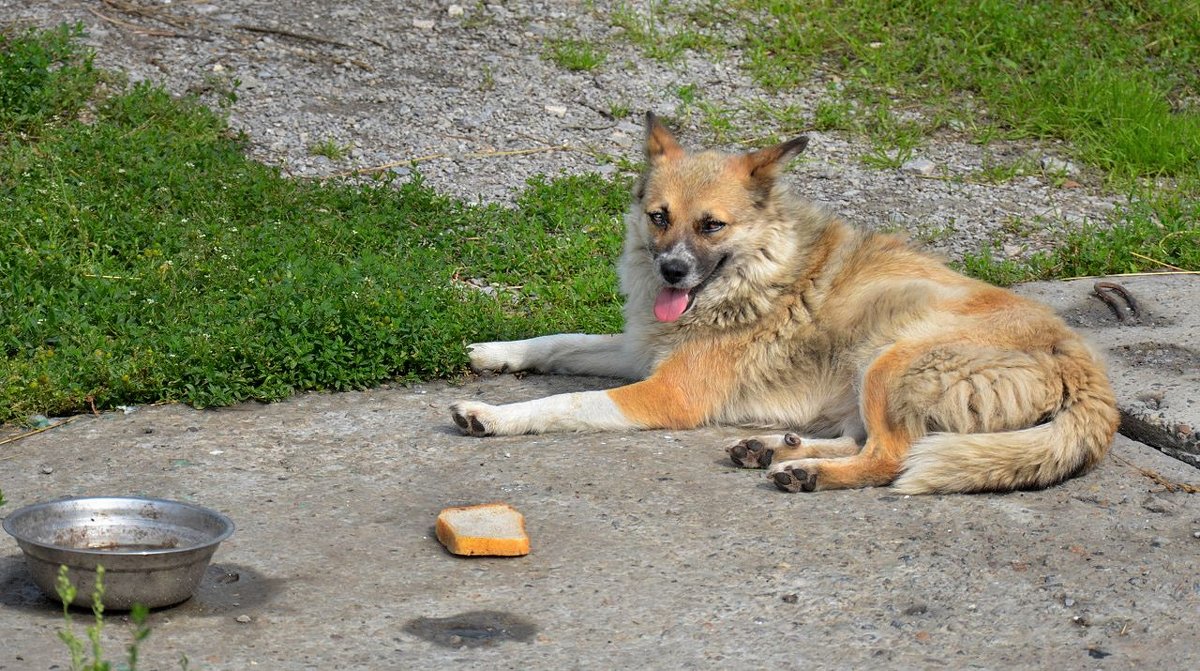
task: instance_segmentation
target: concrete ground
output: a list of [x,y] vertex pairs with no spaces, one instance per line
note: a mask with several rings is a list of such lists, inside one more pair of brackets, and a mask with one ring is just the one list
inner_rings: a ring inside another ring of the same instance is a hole
[[[899,668],[1179,669],[1200,667],[1200,499],[1181,485],[1200,486],[1200,470],[1122,436],[1098,470],[1050,490],[996,495],[904,497],[885,489],[788,495],[768,484],[761,472],[732,469],[721,448],[747,432],[736,429],[475,439],[461,436],[449,420],[448,403],[471,396],[502,402],[612,384],[595,379],[503,376],[342,394],[306,394],[283,403],[203,411],[170,405],[84,418],[0,447],[0,483],[11,507],[68,495],[145,495],[196,502],[230,514],[239,531],[221,546],[195,598],[152,614],[153,636],[142,646],[143,669],[177,669],[180,654],[201,669],[478,669]],[[1021,287],[1051,303],[1109,352],[1127,420],[1146,386],[1159,388],[1164,425],[1178,426],[1196,406],[1195,368],[1172,371],[1123,358],[1114,348],[1158,342],[1167,354],[1191,350],[1198,311],[1184,305],[1200,296],[1191,278],[1128,280],[1151,325],[1109,325],[1105,305],[1088,296],[1092,282]],[[63,623],[57,607],[33,586],[15,541],[0,538],[0,670],[66,668],[69,656],[55,634]],[[524,511],[534,550],[524,559],[460,558],[446,553],[431,533],[435,515],[444,506],[502,500]],[[118,614],[105,632],[109,655],[120,654],[129,632]]]
[[[1085,335],[1107,357],[1111,379],[1122,414],[1122,433],[1148,443],[1177,458],[1200,468],[1200,274],[1164,274],[1033,283],[1017,287],[1018,292],[1053,306],[1071,326]],[[1094,296],[1097,285],[1108,298],[1112,307]]]

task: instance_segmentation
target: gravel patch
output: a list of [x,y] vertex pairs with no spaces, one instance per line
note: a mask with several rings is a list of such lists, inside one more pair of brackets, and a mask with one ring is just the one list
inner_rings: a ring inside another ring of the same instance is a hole
[[[177,94],[193,93],[208,104],[225,106],[232,126],[247,135],[251,155],[297,178],[323,178],[381,165],[404,177],[415,159],[430,186],[469,201],[512,203],[527,179],[539,174],[616,173],[619,159],[641,160],[641,111],[652,110],[680,119],[684,144],[712,145],[711,133],[694,109],[681,106],[679,87],[693,84],[703,100],[730,111],[743,137],[763,137],[778,132],[746,109],[760,103],[812,110],[828,91],[829,77],[818,72],[809,87],[773,94],[758,88],[741,69],[737,51],[717,55],[688,52],[674,64],[650,60],[622,41],[611,17],[620,3],[607,1],[469,3],[355,0],[333,4],[315,0],[218,2],[179,0],[4,0],[4,21],[46,26],[82,21],[99,66],[126,72],[132,81],[150,79]],[[805,158],[794,165],[791,176],[800,191],[862,226],[906,231],[926,246],[953,258],[997,243],[1005,256],[1016,257],[1053,247],[1065,231],[1085,221],[1102,221],[1121,198],[1101,190],[1101,180],[1066,160],[1060,144],[1002,143],[981,147],[952,132],[938,133],[899,169],[875,169],[861,161],[872,150],[865,140],[836,132],[813,132]],[[569,72],[542,57],[548,41],[563,36],[605,43],[609,56],[599,68],[585,72]],[[1041,167],[1046,174],[1016,177],[1000,185],[970,182],[985,167],[1019,160]],[[634,111],[627,119],[612,118],[608,113],[616,105]],[[319,144],[338,149],[321,156],[312,147]]]

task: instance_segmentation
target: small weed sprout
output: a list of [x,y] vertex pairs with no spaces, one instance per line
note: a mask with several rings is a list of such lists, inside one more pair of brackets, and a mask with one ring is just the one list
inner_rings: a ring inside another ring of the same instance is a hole
[[482,75],[479,87],[479,91],[490,91],[496,89],[496,81],[494,73],[491,67],[485,64],[482,69]]
[[697,85],[693,83],[680,86],[676,91],[676,95],[681,102],[686,106],[691,106],[695,104],[699,96],[699,90]]
[[583,40],[569,39],[560,39],[549,42],[545,57],[569,71],[589,71],[597,68],[607,59],[607,53],[591,43]]
[[610,103],[608,112],[611,117],[618,120],[628,118],[631,114],[631,108],[627,102],[615,102]]
[[342,145],[330,138],[310,144],[308,148],[310,155],[317,156],[323,156],[333,161],[339,161],[345,158],[348,154],[351,145]]
[[[63,605],[64,628],[58,632],[59,639],[66,645],[71,658],[70,671],[110,671],[113,667],[112,663],[104,660],[101,637],[104,626],[104,614],[103,597],[105,592],[104,581],[105,568],[98,565],[92,597],[92,608],[94,623],[86,628],[87,639],[90,644],[90,661],[87,654],[88,645],[74,633],[70,607],[78,594],[77,588],[70,582],[67,565],[61,565],[56,581],[56,592]],[[130,619],[135,627],[131,643],[128,647],[126,664],[122,667],[123,671],[137,671],[140,644],[150,635],[151,629],[147,623],[148,608],[140,604],[135,604],[130,613]],[[186,656],[181,656],[181,668],[187,669]]]

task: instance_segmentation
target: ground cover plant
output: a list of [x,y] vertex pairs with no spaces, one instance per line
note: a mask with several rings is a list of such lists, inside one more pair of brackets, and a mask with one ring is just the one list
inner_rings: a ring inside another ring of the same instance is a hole
[[102,78],[65,29],[3,37],[0,178],[0,421],[21,421],[34,413],[53,415],[170,399],[207,407],[249,399],[280,399],[299,390],[360,388],[394,378],[413,380],[457,375],[464,367],[466,337],[515,337],[564,328],[595,331],[619,328],[619,308],[610,262],[619,246],[627,186],[594,176],[532,182],[513,208],[467,205],[434,193],[417,178],[402,184],[323,184],[285,179],[273,169],[248,160],[221,117],[191,100],[177,100],[151,85],[98,87]]

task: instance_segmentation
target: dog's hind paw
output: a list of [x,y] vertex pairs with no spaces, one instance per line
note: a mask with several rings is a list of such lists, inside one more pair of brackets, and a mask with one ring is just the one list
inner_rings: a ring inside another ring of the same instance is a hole
[[817,490],[817,471],[798,466],[787,466],[782,469],[772,472],[770,476],[776,487],[782,491],[791,492],[803,491],[809,493]]
[[467,435],[480,437],[494,435],[494,428],[486,417],[487,411],[492,407],[485,404],[466,402],[453,403],[450,408],[453,420],[458,427]]

